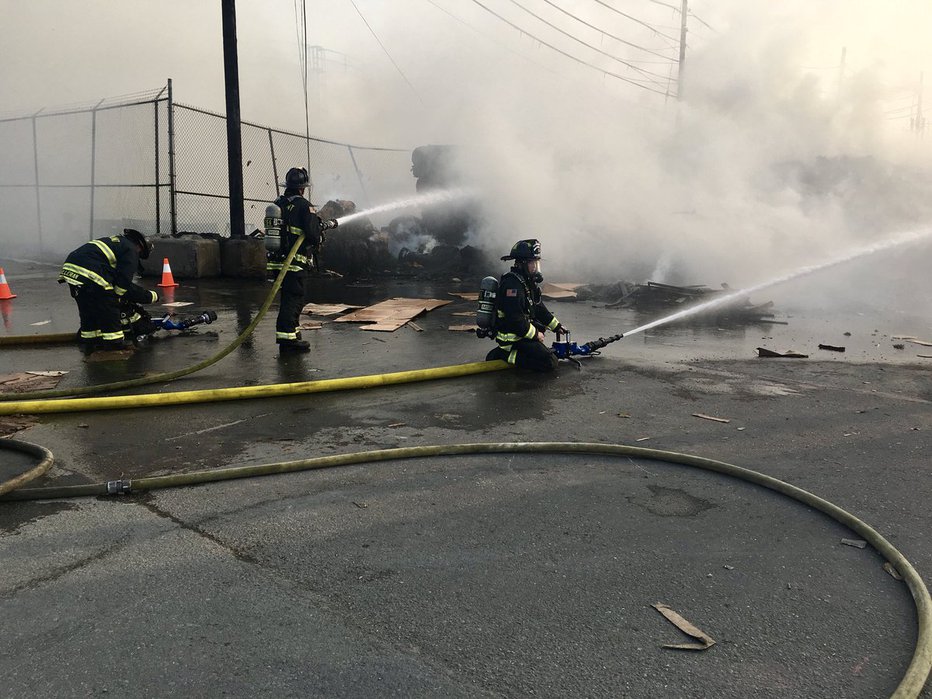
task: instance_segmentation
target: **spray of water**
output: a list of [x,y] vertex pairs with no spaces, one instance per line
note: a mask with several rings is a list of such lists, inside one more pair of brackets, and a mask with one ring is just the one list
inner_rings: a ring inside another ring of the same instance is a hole
[[904,245],[917,242],[932,236],[932,229],[908,232],[878,243],[856,249],[846,254],[821,263],[803,267],[779,277],[736,291],[718,296],[712,300],[698,305],[683,309],[675,313],[651,322],[624,333],[625,337],[724,305],[739,298],[747,296],[755,292],[781,284],[790,280],[805,276],[849,262],[862,257]]
[[471,190],[460,188],[455,189],[436,190],[409,198],[398,200],[344,216],[337,219],[340,224],[345,224],[360,218],[373,215],[406,208],[449,202],[459,200],[474,194]]

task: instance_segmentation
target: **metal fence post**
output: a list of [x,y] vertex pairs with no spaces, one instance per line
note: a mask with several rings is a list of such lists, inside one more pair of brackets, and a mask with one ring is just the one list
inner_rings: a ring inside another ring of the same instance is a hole
[[168,115],[168,132],[169,166],[170,205],[171,231],[174,235],[177,231],[176,181],[175,164],[175,144],[174,121],[174,107],[172,87],[172,79],[169,77],[167,86],[168,94],[168,101],[167,105]]
[[96,158],[96,120],[97,108],[106,100],[102,99],[92,110],[91,158],[90,204],[90,217],[89,240],[94,239],[94,218],[95,196]]
[[364,203],[366,207],[372,206],[363,180],[363,177],[358,167],[354,154],[352,146],[347,146],[348,151],[352,161],[365,201]]
[[154,130],[155,152],[155,234],[157,237],[160,233],[160,183],[159,179],[160,173],[159,146],[159,101],[157,97],[154,103]]
[[39,250],[40,254],[44,253],[44,247],[42,237],[42,225],[40,195],[40,185],[38,155],[37,130],[37,117],[44,109],[44,107],[32,116],[32,129],[34,158],[35,180],[35,188],[36,204]]
[[279,189],[279,181],[277,173],[277,164],[275,154],[272,131],[269,127],[268,132],[273,173],[273,177],[276,191],[276,200],[280,194]]

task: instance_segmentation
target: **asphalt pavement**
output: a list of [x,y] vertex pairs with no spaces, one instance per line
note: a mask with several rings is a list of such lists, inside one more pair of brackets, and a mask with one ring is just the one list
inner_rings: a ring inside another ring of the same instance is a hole
[[[915,613],[907,587],[884,571],[879,553],[842,544],[853,533],[800,503],[728,477],[648,459],[510,454],[392,461],[112,497],[0,504],[0,664],[5,696],[372,696],[883,697],[891,694],[909,663],[916,637]],[[663,327],[619,341],[578,368],[562,362],[558,376],[541,378],[512,371],[361,391],[186,406],[47,415],[15,436],[51,448],[57,463],[38,485],[86,483],[402,446],[482,442],[567,441],[629,444],[713,458],[772,475],[822,496],[866,521],[902,551],[927,581],[932,579],[929,502],[932,435],[932,361],[922,344],[895,349],[897,332],[931,340],[928,319],[892,314],[826,316],[797,309],[777,316],[788,325],[733,326],[718,322]],[[332,321],[304,334],[313,347],[310,355],[279,358],[274,347],[274,317],[264,318],[254,338],[212,368],[145,393],[311,380],[448,365],[483,359],[491,343],[447,327],[468,321],[473,304],[450,294],[474,289],[456,281],[398,280],[317,287],[313,301],[368,303],[395,296],[447,298],[453,302],[390,334]],[[157,338],[124,363],[87,363],[74,345],[1,350],[3,372],[66,370],[61,386],[104,382],[187,366],[215,353],[246,326],[269,288],[260,281],[204,280],[177,288],[178,313],[217,310],[219,321],[192,336]],[[49,266],[3,261],[17,298],[4,305],[5,334],[66,332],[75,328],[76,310]],[[549,304],[579,342],[636,327],[645,318],[600,304],[560,301]],[[690,640],[651,607],[666,603],[717,642],[704,652],[671,650],[661,646]],[[805,351],[809,359],[759,359],[756,346]],[[818,343],[848,345],[844,354],[817,350]]]

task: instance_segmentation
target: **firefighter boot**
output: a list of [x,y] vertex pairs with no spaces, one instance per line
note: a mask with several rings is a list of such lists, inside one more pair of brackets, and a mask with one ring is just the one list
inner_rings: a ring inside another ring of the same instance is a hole
[[281,354],[292,353],[305,353],[310,351],[310,346],[309,342],[302,340],[295,340],[293,341],[284,341],[279,343],[279,351]]

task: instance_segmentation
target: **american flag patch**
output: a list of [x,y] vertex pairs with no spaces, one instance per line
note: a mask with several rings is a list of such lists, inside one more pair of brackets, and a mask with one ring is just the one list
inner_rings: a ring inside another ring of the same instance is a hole
[[512,297],[516,297],[517,295],[517,289],[507,289],[506,292],[506,296]]

